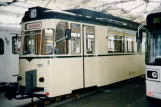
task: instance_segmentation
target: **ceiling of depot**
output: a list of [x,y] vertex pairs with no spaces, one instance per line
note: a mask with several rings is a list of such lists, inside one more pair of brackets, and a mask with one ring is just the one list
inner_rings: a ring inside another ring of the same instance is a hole
[[150,11],[156,8],[161,5],[161,0],[0,0],[0,22],[7,23],[20,23],[21,19],[23,16],[25,11],[27,11],[29,7],[39,6],[49,8],[55,10],[59,10],[74,9],[83,8],[97,11],[123,18],[131,20],[137,22],[141,23],[144,22],[147,15]]

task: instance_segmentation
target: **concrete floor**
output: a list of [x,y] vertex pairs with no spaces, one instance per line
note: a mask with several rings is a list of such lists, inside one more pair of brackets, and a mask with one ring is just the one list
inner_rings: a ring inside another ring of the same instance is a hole
[[[60,107],[161,107],[158,103],[156,104],[150,104],[150,103],[146,101],[145,94],[145,79],[143,78],[141,79],[139,79],[132,82],[127,82],[121,85],[117,86],[117,88],[113,88],[109,90],[106,90],[103,92],[98,93],[87,97],[70,102],[59,106]],[[0,93],[0,107],[23,107],[31,103],[31,99],[23,100],[8,100],[5,98],[4,97],[4,93]],[[51,104],[50,107],[53,107]],[[37,100],[36,98],[35,100]]]
[[132,82],[130,82],[120,85],[116,88],[110,89],[112,90],[107,90],[103,92],[90,96],[85,98],[74,101],[60,106],[58,107],[161,107],[158,103],[156,104],[151,104],[148,102],[147,101],[145,97],[145,79],[143,78],[141,79],[139,79]]
[[[7,100],[4,96],[4,93],[0,93],[0,107],[29,107],[29,106],[31,103],[31,99],[19,100],[14,100],[16,99],[11,100]],[[36,98],[34,98],[34,101],[38,101],[38,99]]]

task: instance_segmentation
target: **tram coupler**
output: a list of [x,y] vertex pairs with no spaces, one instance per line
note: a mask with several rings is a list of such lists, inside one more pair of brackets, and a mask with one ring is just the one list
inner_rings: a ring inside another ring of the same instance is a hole
[[11,99],[16,98],[16,96],[18,93],[18,83],[8,83],[10,84],[6,84],[5,87],[6,91],[5,96],[8,100],[13,100]]
[[48,99],[47,95],[45,94],[35,94],[35,92],[39,92],[42,91],[38,89],[40,88],[38,88],[34,90],[33,91],[33,92],[26,93],[25,91],[25,87],[24,86],[20,86],[18,82],[16,83],[10,83],[5,86],[6,88],[6,92],[4,96],[9,100],[15,99],[19,100],[26,99],[30,98],[35,97],[41,100],[45,100]]

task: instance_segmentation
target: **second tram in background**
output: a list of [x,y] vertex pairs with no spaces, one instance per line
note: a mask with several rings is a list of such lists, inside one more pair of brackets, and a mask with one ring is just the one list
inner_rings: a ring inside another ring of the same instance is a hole
[[[74,90],[92,87],[94,86],[99,87],[111,84],[139,76],[144,75],[144,71],[145,67],[144,63],[145,41],[145,36],[142,43],[136,43],[135,35],[139,24],[134,22],[101,13],[83,9],[73,10],[69,10],[58,12],[51,10],[38,7],[30,8],[28,12],[26,12],[24,17],[22,20],[22,40],[20,52],[19,78],[17,78],[19,82],[18,91],[23,95],[30,95],[32,91],[37,90],[36,94],[46,95],[49,97],[54,97],[69,94]],[[11,98],[16,96],[8,95],[12,92],[9,90],[7,94],[6,92],[6,97]],[[91,15],[91,17],[84,16],[76,13],[79,12],[87,15]],[[91,18],[95,13],[95,18]]]
[[19,25],[4,24],[0,24],[0,87],[5,85],[6,83],[13,82],[17,82],[17,76],[19,72],[19,60],[20,44],[20,34],[21,26]]

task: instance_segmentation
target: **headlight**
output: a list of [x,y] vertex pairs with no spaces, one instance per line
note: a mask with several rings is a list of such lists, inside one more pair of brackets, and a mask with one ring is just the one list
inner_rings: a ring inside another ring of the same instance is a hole
[[156,71],[147,71],[147,77],[153,79],[158,79],[158,72]]
[[158,73],[156,72],[152,72],[152,77],[154,78],[158,78]]
[[17,78],[17,81],[21,81],[22,79],[21,75],[20,77],[19,75]]
[[40,77],[39,80],[39,82],[44,82],[45,78],[44,80],[44,77]]

